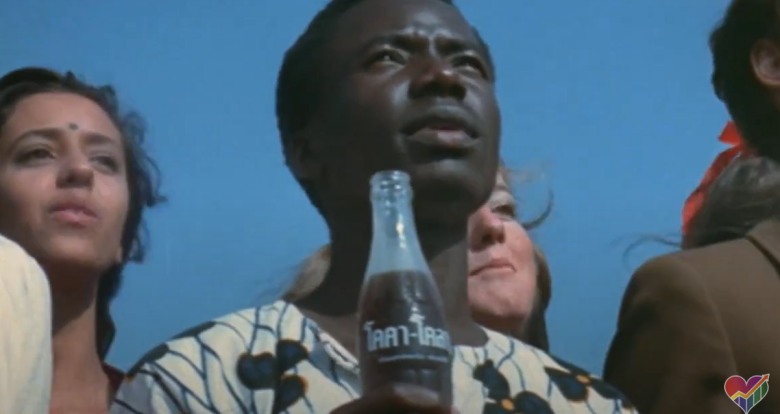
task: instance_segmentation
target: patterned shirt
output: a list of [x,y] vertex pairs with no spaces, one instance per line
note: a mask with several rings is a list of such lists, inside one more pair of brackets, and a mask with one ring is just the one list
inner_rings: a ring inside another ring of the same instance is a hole
[[[129,373],[111,409],[114,414],[141,413],[145,414],[190,413],[326,413],[361,396],[357,359],[312,320],[307,318],[293,305],[282,300],[271,305],[243,310],[197,326],[149,352]],[[493,413],[636,413],[631,405],[617,390],[579,368],[554,358],[542,351],[499,333],[485,330],[489,341],[482,347],[455,346],[453,364],[454,404],[462,414]]]

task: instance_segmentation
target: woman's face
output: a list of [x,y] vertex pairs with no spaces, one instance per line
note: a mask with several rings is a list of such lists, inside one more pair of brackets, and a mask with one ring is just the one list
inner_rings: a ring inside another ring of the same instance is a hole
[[488,202],[472,215],[469,220],[469,235],[470,247],[468,256],[469,272],[468,287],[470,304],[476,320],[494,329],[511,329],[512,325],[525,322],[532,312],[537,288],[537,267],[534,257],[533,245],[526,231],[516,219],[515,208],[515,200],[503,177],[499,174],[495,188]]
[[[122,259],[121,238],[128,212],[129,198],[123,142],[119,131],[107,114],[93,101],[75,94],[60,92],[32,94],[18,102],[0,133],[0,233],[17,242],[39,261],[50,275],[99,275]],[[68,281],[51,280],[54,286]]]

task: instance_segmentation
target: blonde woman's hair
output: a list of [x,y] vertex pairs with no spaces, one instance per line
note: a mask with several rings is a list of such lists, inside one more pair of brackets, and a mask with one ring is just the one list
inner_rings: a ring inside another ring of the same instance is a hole
[[295,302],[302,299],[314,291],[323,281],[328,270],[330,262],[330,245],[327,244],[322,246],[305,260],[298,270],[297,275],[293,283],[282,296],[282,299],[288,302]]

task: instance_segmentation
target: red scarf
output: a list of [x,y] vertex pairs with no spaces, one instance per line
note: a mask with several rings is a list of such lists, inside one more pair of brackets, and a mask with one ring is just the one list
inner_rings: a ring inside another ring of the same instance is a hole
[[730,147],[719,154],[708,169],[700,183],[694,191],[689,195],[684,204],[682,214],[682,230],[683,234],[687,234],[690,229],[691,221],[699,211],[704,201],[706,194],[713,183],[728,165],[737,157],[746,155],[750,153],[734,123],[728,122],[720,136],[719,141],[729,145]]

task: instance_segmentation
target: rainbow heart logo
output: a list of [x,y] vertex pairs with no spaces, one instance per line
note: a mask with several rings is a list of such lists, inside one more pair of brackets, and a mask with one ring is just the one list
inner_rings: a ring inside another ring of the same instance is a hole
[[762,375],[756,375],[751,377],[746,381],[743,377],[736,375],[729,377],[724,384],[724,389],[727,396],[746,414],[760,402],[767,395],[769,387],[769,373]]

